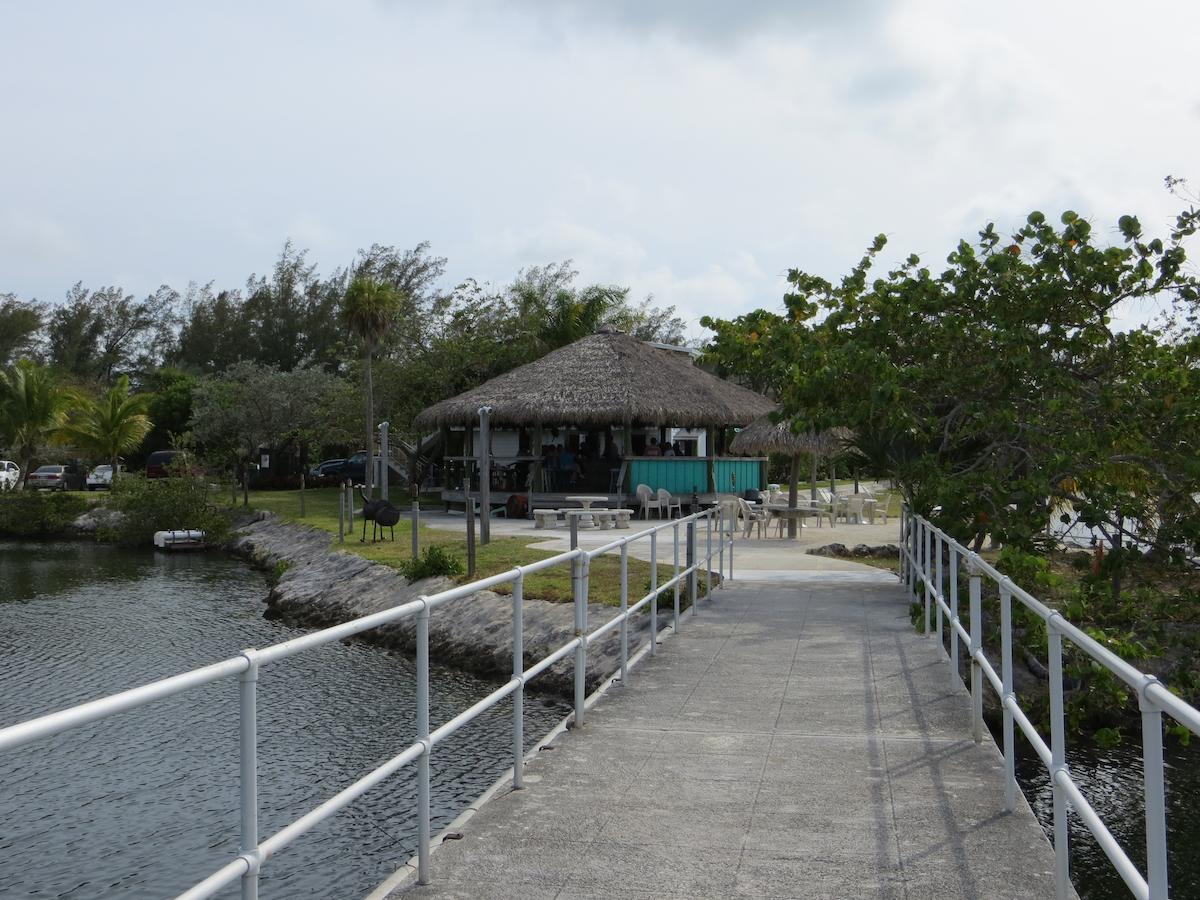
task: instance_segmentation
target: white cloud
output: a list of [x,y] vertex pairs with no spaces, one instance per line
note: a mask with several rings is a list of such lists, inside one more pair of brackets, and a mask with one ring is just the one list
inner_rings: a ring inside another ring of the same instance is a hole
[[412,246],[424,238],[451,261],[448,277],[509,281],[518,268],[572,257],[586,280],[622,283],[698,317],[779,305],[786,269],[797,266],[835,279],[855,262],[876,232],[889,234],[889,256],[920,252],[932,265],[989,221],[1011,229],[1034,207],[1054,216],[1067,206],[1089,216],[1102,236],[1121,213],[1137,212],[1148,230],[1159,229],[1180,205],[1160,187],[1165,174],[1193,176],[1200,128],[1191,62],[1200,6],[1173,9],[1170,29],[1111,0],[1079,8],[1019,2],[997,10],[944,0],[826,5],[785,3],[565,3],[546,14],[544,4],[463,0],[443,5],[360,0],[342,5],[226,7],[220,15],[195,8],[140,6],[136,33],[105,8],[80,8],[66,21],[33,5],[11,9],[0,49],[0,112],[15,138],[0,144],[1,289],[56,298],[77,278],[104,284],[126,276],[139,294],[162,280],[240,285],[251,271],[266,271],[287,236],[312,247],[312,258],[330,270],[373,241]]

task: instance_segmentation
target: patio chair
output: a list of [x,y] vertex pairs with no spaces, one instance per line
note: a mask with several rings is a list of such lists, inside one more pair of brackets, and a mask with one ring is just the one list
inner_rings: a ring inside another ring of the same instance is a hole
[[657,498],[651,488],[645,484],[638,484],[635,490],[636,495],[640,503],[640,511],[643,519],[648,519],[650,509],[656,510],[660,519],[662,516],[662,509],[661,500]]
[[846,502],[844,517],[847,524],[853,519],[856,524],[864,524],[864,497],[857,495],[849,498]]
[[721,513],[722,530],[726,536],[733,535],[736,531],[737,526],[736,521],[739,515],[740,511],[737,499],[730,497],[721,497],[718,503]]
[[807,499],[798,501],[799,506],[812,511],[817,520],[817,527],[822,527],[822,520],[827,518],[832,529],[835,525],[835,521],[834,504],[826,500],[821,499],[815,500]]
[[658,503],[661,509],[665,509],[668,518],[674,518],[673,510],[677,510],[680,517],[682,517],[682,504],[680,498],[674,498],[666,489],[660,488],[657,492],[657,497]]
[[758,528],[758,535],[761,540],[765,535],[765,529],[770,516],[766,509],[754,509],[745,499],[737,498],[739,512],[744,520],[743,533],[743,538],[749,538],[756,524]]

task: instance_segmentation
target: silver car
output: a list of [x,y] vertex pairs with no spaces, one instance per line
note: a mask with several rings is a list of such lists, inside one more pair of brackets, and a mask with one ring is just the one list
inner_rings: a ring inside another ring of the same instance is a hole
[[72,465],[45,465],[40,467],[26,477],[26,487],[30,489],[47,489],[63,491],[72,490],[83,490],[85,479],[82,473]]

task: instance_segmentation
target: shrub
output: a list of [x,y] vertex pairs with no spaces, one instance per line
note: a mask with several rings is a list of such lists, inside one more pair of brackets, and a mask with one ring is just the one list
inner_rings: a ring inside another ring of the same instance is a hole
[[454,555],[443,547],[435,544],[426,547],[421,556],[416,559],[401,562],[398,567],[407,580],[411,582],[426,578],[442,576],[453,578],[462,574],[464,570],[462,562]]
[[0,536],[21,538],[57,536],[66,532],[77,517],[89,509],[91,505],[83,495],[77,493],[43,492],[26,490],[0,494]]
[[113,487],[109,505],[124,514],[124,520],[119,526],[105,531],[102,536],[122,543],[149,545],[156,531],[165,530],[197,529],[205,532],[209,541],[221,541],[229,531],[228,513],[209,504],[209,486],[201,479],[178,477],[148,480],[140,476],[126,474],[116,481]]

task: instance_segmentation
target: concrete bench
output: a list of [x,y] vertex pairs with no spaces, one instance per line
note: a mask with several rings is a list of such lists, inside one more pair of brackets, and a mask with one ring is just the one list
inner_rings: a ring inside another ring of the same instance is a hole
[[608,529],[617,527],[618,523],[617,510],[602,508],[593,508],[590,511],[597,526],[602,529]]
[[533,511],[535,522],[535,528],[551,528],[556,527],[558,522],[559,510],[555,509],[536,509]]

